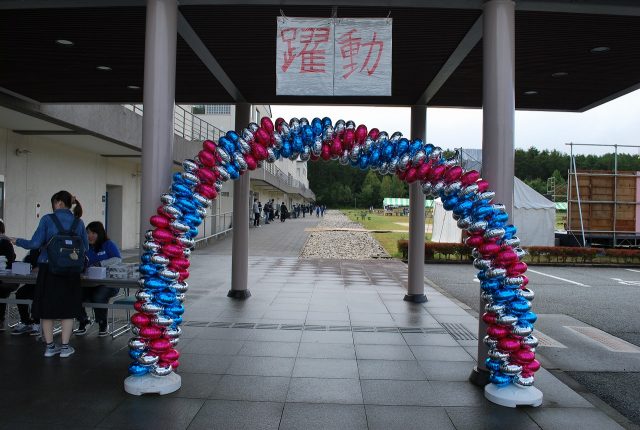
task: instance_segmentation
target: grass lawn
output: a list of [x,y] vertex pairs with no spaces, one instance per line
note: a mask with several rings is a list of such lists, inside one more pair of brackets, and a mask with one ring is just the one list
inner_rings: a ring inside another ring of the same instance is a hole
[[[409,216],[386,216],[373,213],[363,210],[352,210],[341,210],[346,215],[353,221],[362,224],[365,229],[372,230],[402,230],[402,232],[373,233],[374,238],[378,241],[388,254],[395,258],[401,258],[402,254],[397,250],[397,241],[403,239],[408,239],[409,226],[408,228]],[[431,234],[427,233],[424,240],[430,240]],[[362,221],[361,212],[366,212],[366,217]]]

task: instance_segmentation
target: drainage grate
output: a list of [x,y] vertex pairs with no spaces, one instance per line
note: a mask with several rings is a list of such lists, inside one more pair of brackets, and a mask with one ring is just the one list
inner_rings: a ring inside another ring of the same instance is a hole
[[377,327],[376,330],[378,332],[394,333],[398,333],[398,328],[396,327]]
[[578,326],[565,326],[565,327],[586,337],[598,343],[602,346],[611,351],[616,352],[636,353],[640,353],[640,348],[621,339],[620,339],[594,327]]
[[459,323],[441,323],[444,329],[456,340],[477,340],[477,336],[466,328],[466,327]]
[[343,326],[330,326],[328,327],[328,331],[351,331],[351,326],[347,326],[341,325]]
[[375,331],[375,327],[359,326],[352,326],[352,331],[355,332],[373,332]]
[[[197,327],[224,328],[255,329],[287,330],[322,331],[364,332],[395,333],[411,333],[442,334],[451,333],[455,338],[456,336],[449,328],[419,327],[371,326],[329,325],[303,324],[254,323],[240,322],[217,322],[195,321],[185,321],[182,326]],[[470,335],[470,332],[458,324],[441,324],[444,326],[455,326],[451,330],[458,331],[464,334]]]
[[400,327],[398,328],[401,333],[423,333],[422,329],[421,328],[413,327]]
[[257,329],[277,329],[279,328],[279,324],[256,324],[255,327]]
[[280,327],[281,330],[303,330],[304,326],[302,325],[298,325],[282,324]]
[[235,323],[232,325],[232,329],[233,328],[251,329],[255,328],[256,323]]

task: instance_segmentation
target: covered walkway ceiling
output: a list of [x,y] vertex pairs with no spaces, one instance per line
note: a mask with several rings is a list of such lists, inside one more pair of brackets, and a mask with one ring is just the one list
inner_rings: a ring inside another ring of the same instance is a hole
[[[344,104],[403,105],[424,104],[442,107],[482,107],[482,0],[310,1],[279,1],[259,0],[240,2],[208,0],[181,0],[179,8],[176,102],[184,104],[248,102],[258,104]],[[5,93],[14,94],[44,103],[140,103],[143,91],[128,86],[143,87],[145,2],[136,0],[6,0],[0,4],[0,86]],[[521,109],[583,111],[640,87],[640,1],[555,1],[521,0],[516,2],[516,108]],[[325,17],[393,17],[393,46],[392,95],[388,97],[313,97],[277,96],[275,92],[276,18],[281,12],[288,16]],[[59,39],[73,41],[72,47],[56,44]],[[98,70],[97,66],[109,66],[111,71]],[[603,52],[591,52],[600,47],[609,48]]]

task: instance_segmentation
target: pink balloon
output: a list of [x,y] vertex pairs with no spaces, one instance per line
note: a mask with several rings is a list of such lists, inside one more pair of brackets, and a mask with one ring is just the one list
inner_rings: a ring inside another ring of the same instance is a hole
[[423,163],[419,166],[418,171],[418,179],[422,181],[426,180],[431,169],[431,165],[428,163]]
[[343,149],[340,138],[336,135],[334,138],[330,148],[330,151],[331,155],[335,155],[338,156],[342,155]]
[[201,150],[198,154],[198,159],[200,160],[201,164],[205,166],[210,168],[214,166],[216,163],[216,158],[213,154],[213,153],[206,150]]
[[367,132],[367,127],[363,125],[359,125],[356,129],[355,134],[355,139],[358,144],[363,144],[365,141],[368,133]]
[[259,161],[265,160],[268,156],[268,153],[265,147],[259,144],[253,144],[252,146],[251,144],[252,151],[252,155]]
[[510,276],[517,276],[527,271],[527,264],[523,262],[517,262],[507,267],[507,275]]
[[431,169],[429,174],[428,177],[432,182],[434,182],[440,179],[443,175],[446,169],[447,168],[443,165],[439,165],[432,168]]
[[264,147],[267,147],[270,142],[270,139],[268,134],[264,129],[260,128],[254,133],[255,141]]
[[535,372],[539,370],[541,366],[539,362],[539,361],[534,359],[534,360],[530,362],[525,364],[523,367],[530,372]]
[[411,183],[415,182],[418,178],[418,170],[414,167],[410,167],[412,168],[407,169],[406,173],[405,180],[407,183]]
[[269,117],[262,117],[260,123],[261,128],[265,130],[268,134],[272,135],[274,131],[274,127],[273,123]]
[[171,222],[172,221],[168,218],[164,216],[158,215],[154,215],[150,217],[150,222],[154,227],[163,228],[168,228]]
[[196,171],[196,175],[201,182],[201,183],[208,184],[213,184],[217,178],[216,173],[212,170],[204,168],[201,168]]
[[459,166],[452,166],[446,170],[445,175],[444,173],[444,178],[447,183],[450,183],[455,181],[460,178],[463,172],[463,169]]
[[170,257],[171,258],[181,257],[183,254],[183,247],[179,245],[175,244],[167,244],[163,246],[162,245],[161,252],[164,254]]
[[215,199],[217,196],[217,192],[214,186],[207,184],[202,183],[197,186],[195,190],[200,194],[210,200]]
[[[504,338],[510,334],[511,332],[511,327],[496,325],[490,325],[487,329],[487,334],[492,337],[500,339]],[[519,344],[518,342],[518,346],[519,348]]]
[[180,282],[184,281],[189,278],[189,274],[188,270],[180,270],[179,273],[178,281]]
[[478,251],[484,256],[490,256],[494,255],[499,252],[500,248],[500,246],[494,243],[484,243],[478,247]]
[[154,351],[162,352],[166,350],[171,349],[172,346],[169,340],[164,338],[156,338],[158,339],[154,339],[149,342],[149,348]]
[[174,234],[170,231],[166,229],[160,228],[155,228],[157,229],[153,230],[152,235],[155,241],[165,244],[166,243],[171,243],[174,239]]
[[132,315],[130,319],[132,323],[133,324],[138,327],[143,327],[148,326],[151,322],[151,320],[149,316],[145,314],[141,313],[136,313]]
[[146,326],[141,328],[140,329],[140,336],[149,339],[156,339],[160,338],[163,332],[163,330],[156,326]]
[[510,249],[509,249],[501,251],[498,255],[497,254],[496,261],[500,262],[500,264],[507,266],[517,261],[518,259],[517,255]]
[[160,355],[160,359],[165,362],[171,363],[179,359],[180,355],[179,351],[175,349],[168,349],[170,350],[164,352]]
[[203,149],[212,153],[216,153],[217,145],[214,141],[210,140],[205,140],[203,143]]
[[468,246],[473,248],[477,248],[483,244],[484,244],[484,239],[482,235],[473,235],[466,238],[465,243]]
[[380,133],[380,131],[376,128],[372,128],[369,132],[368,136],[375,141],[379,135]]
[[479,179],[480,179],[480,175],[479,172],[475,171],[474,169],[463,174],[460,179],[461,182],[465,187],[474,183]]
[[489,184],[487,181],[483,180],[480,180],[475,183],[478,185],[478,192],[482,193],[488,190]]
[[482,316],[482,320],[488,325],[490,325],[495,324],[497,319],[497,315],[493,313],[485,312]]
[[354,130],[350,129],[349,129],[345,131],[343,139],[344,148],[350,151],[352,149],[355,138],[355,134]]
[[511,355],[512,358],[519,363],[524,364],[532,362],[535,358],[535,353],[532,351],[528,349],[519,349],[519,350],[512,352]]
[[323,144],[322,147],[321,151],[321,155],[320,155],[323,160],[328,161],[331,157],[331,150],[329,146],[330,145]]
[[245,154],[244,157],[247,164],[249,170],[255,170],[257,167],[257,162],[253,155],[249,154]]
[[170,262],[170,268],[173,268],[178,271],[185,270],[187,270],[190,266],[190,261],[187,259],[183,257],[175,257],[177,258],[172,258]]
[[512,337],[505,337],[498,340],[498,347],[500,350],[507,351],[515,351],[519,349],[520,347],[520,340],[516,338]]

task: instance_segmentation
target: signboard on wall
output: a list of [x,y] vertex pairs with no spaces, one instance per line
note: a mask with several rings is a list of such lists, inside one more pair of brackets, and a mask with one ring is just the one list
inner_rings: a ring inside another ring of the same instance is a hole
[[391,96],[391,70],[392,22],[391,18],[373,19],[362,19],[342,18],[338,19],[277,17],[276,95],[358,96]]

